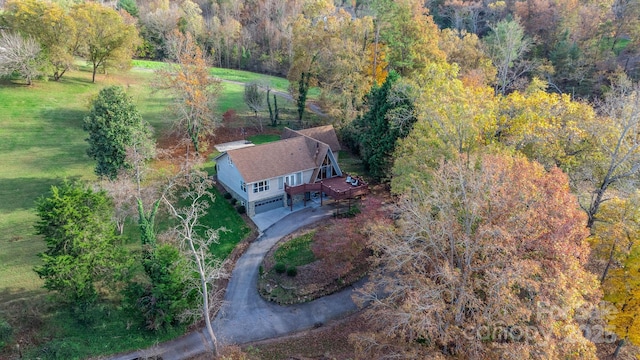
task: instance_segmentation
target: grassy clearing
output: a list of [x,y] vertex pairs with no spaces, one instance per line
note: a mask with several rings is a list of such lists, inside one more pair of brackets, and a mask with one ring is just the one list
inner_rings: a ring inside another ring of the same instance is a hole
[[[247,83],[253,81],[268,85],[277,90],[287,92],[289,84],[288,79],[279,77],[259,74],[240,70],[217,68],[210,68],[210,74],[223,80]],[[166,67],[168,63],[154,61],[142,60],[133,60],[133,66],[139,68],[154,70]]]
[[[37,254],[45,249],[44,243],[34,232],[33,225],[37,219],[34,209],[34,201],[40,196],[47,194],[51,186],[60,184],[64,179],[96,181],[93,171],[94,163],[86,154],[86,134],[82,128],[83,119],[89,111],[89,104],[102,88],[111,85],[122,85],[133,99],[142,115],[155,129],[158,137],[172,125],[172,117],[167,110],[171,100],[167,94],[154,91],[148,84],[154,73],[143,69],[135,69],[130,72],[121,74],[98,75],[96,84],[91,83],[91,74],[85,71],[72,71],[65,75],[60,82],[37,82],[31,87],[0,81],[0,155],[2,161],[0,168],[0,317],[10,321],[17,338],[24,339],[32,337],[39,340],[23,340],[23,350],[31,352],[27,358],[50,358],[54,350],[58,352],[58,358],[73,359],[149,346],[156,342],[173,338],[185,329],[175,329],[170,332],[154,334],[130,326],[125,315],[111,304],[103,304],[96,310],[98,320],[89,327],[78,325],[67,311],[55,310],[56,306],[48,301],[41,281],[31,269],[40,262]],[[212,246],[212,253],[222,258],[227,256],[238,242],[250,232],[234,208],[216,193],[216,201],[211,204],[209,215],[202,220],[213,229],[223,226],[231,231],[220,233],[220,244]],[[230,106],[243,105],[240,85],[230,84],[236,86],[236,91],[224,94],[221,103]],[[129,247],[135,247],[138,240],[134,219],[127,230]],[[13,358],[12,348],[0,353],[0,358]],[[165,218],[158,228],[167,227],[170,220]]]
[[222,196],[214,187],[212,190],[216,199],[210,205],[207,214],[201,221],[213,229],[225,229],[219,233],[219,243],[211,246],[211,252],[220,259],[224,259],[230,254],[237,244],[249,234],[250,230],[233,206],[227,201]]
[[169,329],[155,333],[151,333],[131,323],[127,315],[123,312],[117,310],[113,305],[106,305],[93,310],[92,315],[96,320],[91,324],[84,326],[79,326],[72,314],[65,310],[60,310],[50,315],[49,319],[40,330],[41,337],[51,340],[36,348],[32,348],[26,351],[25,358],[32,359],[85,359],[99,355],[107,355],[127,351],[132,349],[145,348],[157,343],[173,339],[183,334],[187,328],[183,327]]
[[239,114],[252,115],[253,113],[248,107],[244,101],[243,97],[244,95],[244,86],[242,85],[232,83],[228,83],[224,82],[226,83],[222,83],[223,91],[218,100],[217,106],[220,114],[222,114],[228,110],[233,109]]
[[0,156],[3,160],[0,169],[0,287],[0,303],[22,297],[33,292],[40,292],[42,283],[31,268],[40,262],[36,254],[44,249],[44,243],[34,234],[33,225],[37,218],[33,210],[34,202],[39,196],[47,193],[52,185],[57,185],[64,179],[96,180],[93,174],[93,162],[86,154],[86,134],[82,128],[83,119],[87,112],[92,98],[106,85],[123,84],[136,103],[144,118],[157,129],[163,129],[169,126],[163,114],[168,99],[152,92],[146,85],[148,74],[111,75],[107,78],[101,77],[96,84],[91,84],[89,72],[71,72],[59,82],[40,82],[30,87],[4,82],[0,85]]
[[311,250],[310,246],[316,231],[312,231],[304,235],[295,238],[281,245],[274,253],[274,259],[276,263],[283,263],[288,266],[300,266],[308,264],[315,261],[315,256]]
[[341,170],[346,173],[353,176],[360,176],[366,179],[368,178],[368,174],[365,169],[363,161],[357,156],[348,151],[342,150],[339,153],[339,162]]
[[257,145],[276,141],[280,140],[280,135],[278,134],[260,134],[252,136],[251,136],[246,139]]

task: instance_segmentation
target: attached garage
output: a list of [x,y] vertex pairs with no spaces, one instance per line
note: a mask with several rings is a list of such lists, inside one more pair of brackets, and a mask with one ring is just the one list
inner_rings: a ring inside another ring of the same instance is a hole
[[270,199],[260,200],[255,202],[255,214],[259,214],[267,211],[275,209],[284,207],[283,200],[283,196],[278,196]]

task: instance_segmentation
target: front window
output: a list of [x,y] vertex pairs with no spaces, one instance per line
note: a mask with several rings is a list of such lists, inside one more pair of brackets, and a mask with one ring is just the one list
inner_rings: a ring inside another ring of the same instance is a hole
[[241,181],[240,187],[242,191],[246,193],[246,183],[243,181]]
[[269,189],[269,180],[264,180],[266,181],[261,181],[253,184],[253,192],[256,193],[266,191],[270,190]]

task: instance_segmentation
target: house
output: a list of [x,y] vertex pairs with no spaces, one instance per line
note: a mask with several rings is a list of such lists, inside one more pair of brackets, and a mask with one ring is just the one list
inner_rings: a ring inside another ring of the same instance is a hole
[[[266,211],[290,205],[295,201],[308,200],[313,193],[320,193],[325,190],[321,184],[329,179],[338,178],[333,181],[345,182],[337,160],[337,152],[341,149],[334,129],[331,125],[297,131],[285,128],[281,140],[269,143],[226,151],[215,158],[218,182],[238,200],[240,204],[246,206],[247,214],[251,217]],[[307,184],[318,184],[309,188],[302,186]]]

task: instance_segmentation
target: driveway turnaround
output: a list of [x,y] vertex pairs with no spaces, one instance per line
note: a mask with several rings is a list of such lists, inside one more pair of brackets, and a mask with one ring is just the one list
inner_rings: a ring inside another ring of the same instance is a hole
[[[333,206],[311,207],[292,213],[279,221],[269,228],[250,246],[237,262],[228,285],[223,305],[213,323],[214,331],[220,345],[240,344],[279,336],[321,325],[330,320],[340,317],[357,310],[357,307],[351,298],[354,290],[360,283],[334,294],[306,303],[287,306],[281,306],[264,300],[257,292],[258,269],[266,253],[283,237],[300,228],[331,216],[334,210]],[[112,360],[132,360],[145,357],[159,356],[164,360],[175,360],[184,359],[207,352],[208,336],[204,329],[186,335],[178,339],[144,350],[129,354],[111,357]]]

